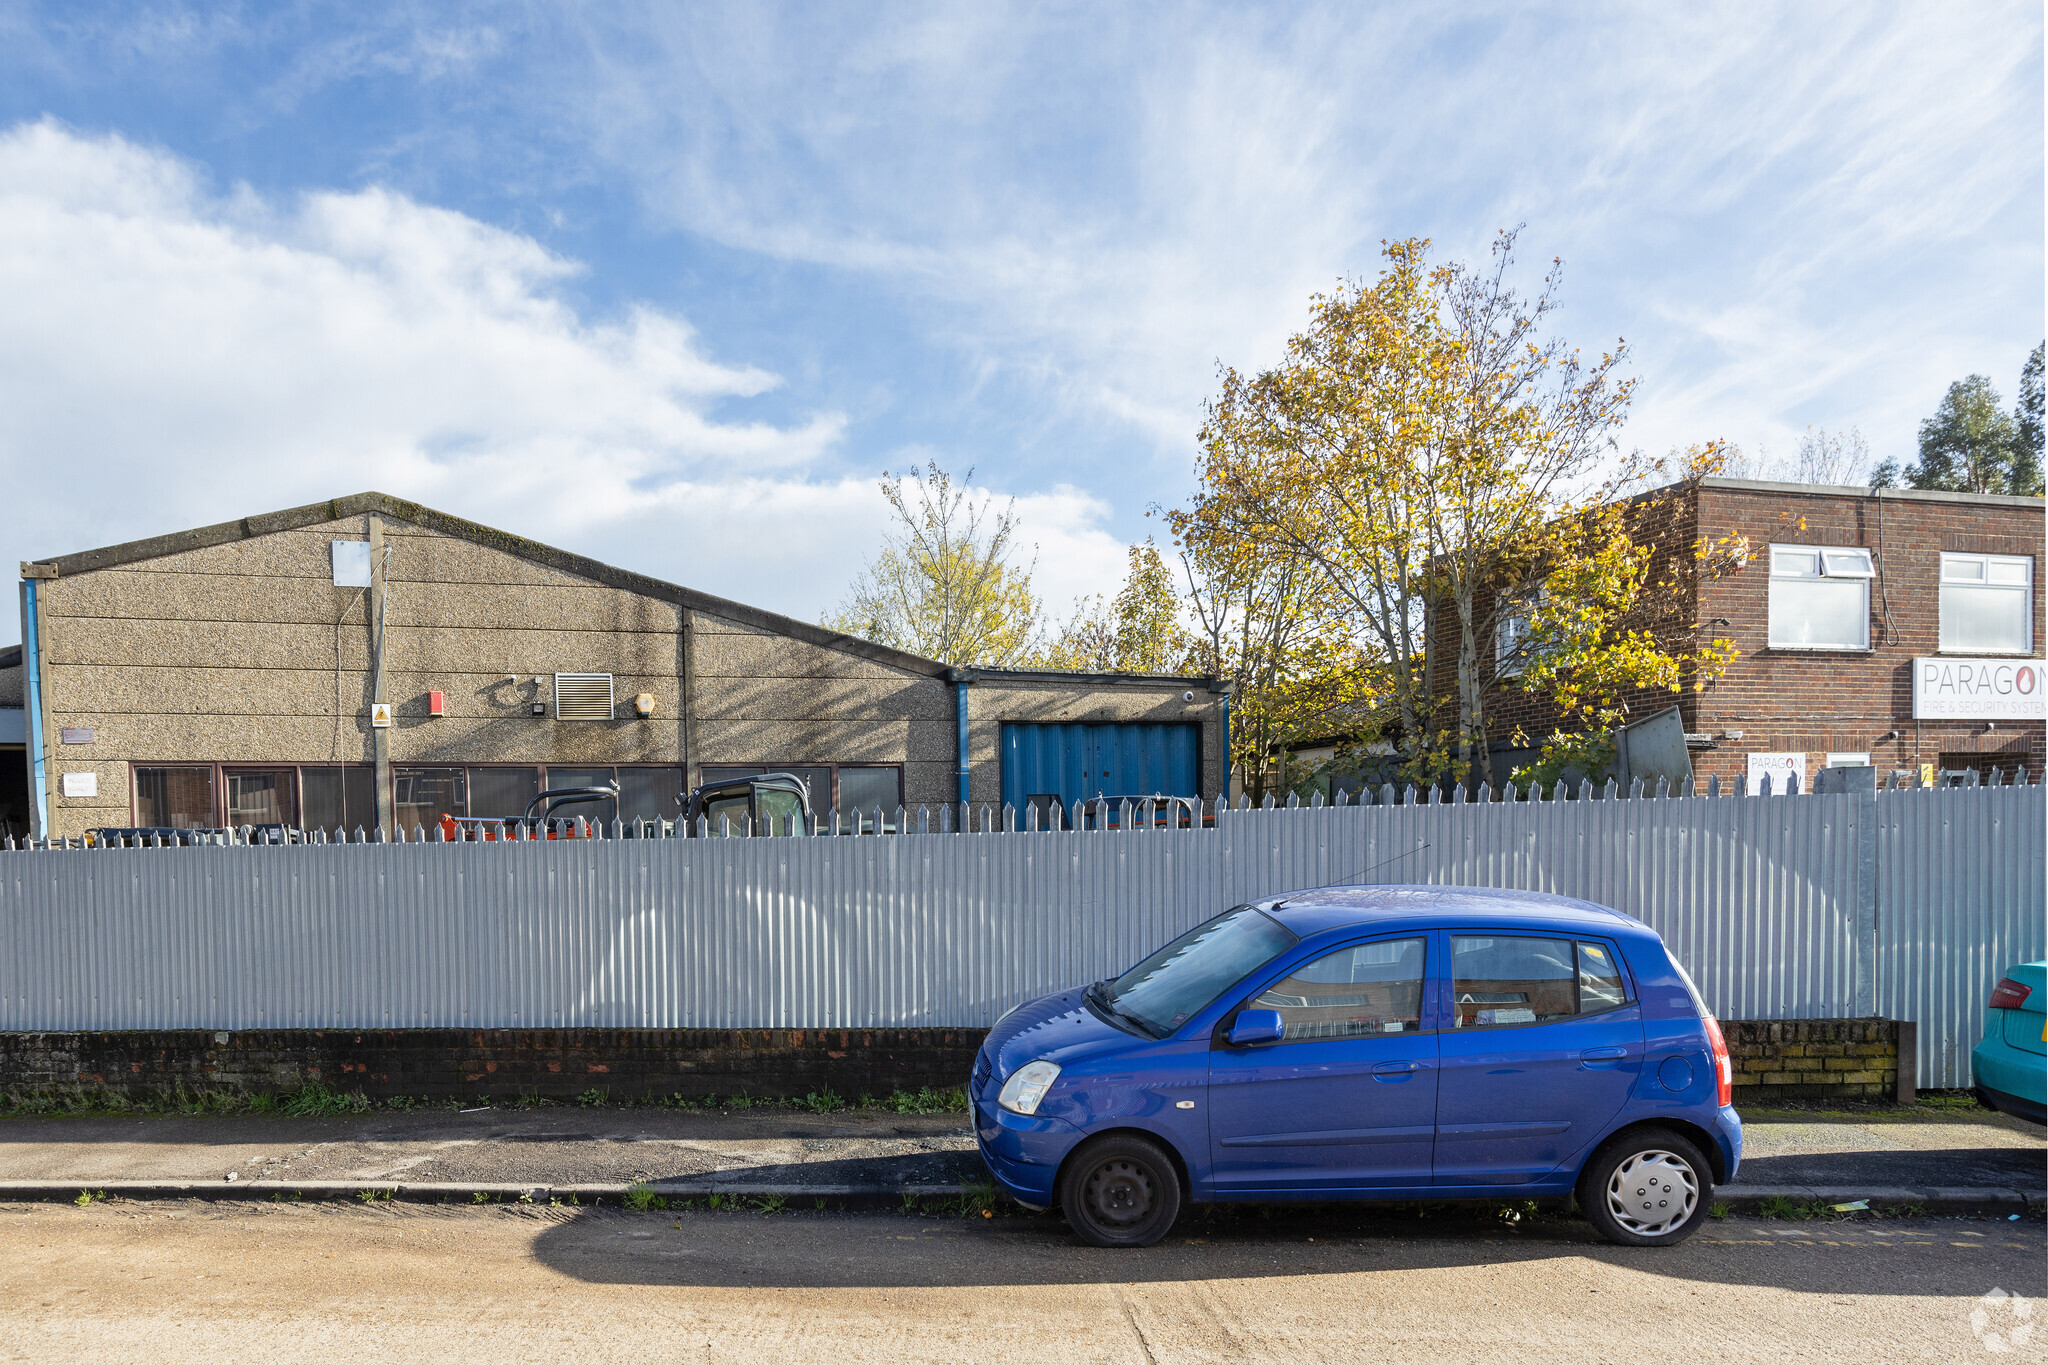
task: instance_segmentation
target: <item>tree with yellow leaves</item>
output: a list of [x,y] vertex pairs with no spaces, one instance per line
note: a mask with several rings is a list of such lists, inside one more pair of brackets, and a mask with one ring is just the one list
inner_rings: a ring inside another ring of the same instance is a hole
[[[1516,770],[1515,779],[1547,783],[1569,772],[1595,775],[1613,758],[1613,731],[1631,718],[1630,697],[1644,692],[1672,696],[1703,688],[1723,674],[1739,653],[1732,640],[1712,634],[1696,619],[1697,586],[1739,564],[1749,548],[1740,536],[1673,544],[1673,490],[1662,490],[1584,510],[1556,527],[1538,573],[1542,589],[1516,603],[1515,647],[1501,670],[1517,690],[1547,699],[1557,715],[1538,762]],[[1689,481],[1718,467],[1719,443],[1693,448],[1680,461]]]
[[828,628],[954,665],[1012,666],[1032,653],[1039,637],[1040,602],[1031,589],[1031,570],[1009,564],[1017,527],[1013,507],[997,510],[970,491],[971,469],[957,483],[933,461],[922,475],[884,475],[880,487],[893,512],[893,528],[880,554],[866,565],[839,611],[824,618]]
[[[1394,741],[1414,779],[1488,777],[1489,701],[1512,681],[1495,666],[1496,631],[1537,596],[1559,605],[1585,597],[1592,618],[1571,629],[1545,616],[1551,652],[1543,684],[1600,695],[1630,676],[1652,686],[1672,670],[1658,644],[1592,627],[1611,618],[1615,596],[1600,586],[1635,562],[1631,551],[1585,542],[1574,528],[1638,470],[1606,464],[1633,388],[1618,372],[1625,346],[1589,361],[1545,331],[1561,276],[1555,262],[1533,300],[1508,285],[1516,234],[1499,236],[1487,270],[1430,261],[1426,240],[1389,243],[1381,276],[1312,299],[1309,327],[1291,339],[1283,363],[1253,376],[1228,369],[1201,433],[1200,491],[1171,521],[1182,543],[1228,547],[1249,565],[1239,575],[1265,581],[1289,566],[1303,575],[1302,618],[1357,647],[1350,660],[1371,675],[1350,690],[1349,703],[1369,714],[1365,732]],[[1608,560],[1578,570],[1588,552]]]
[[1144,674],[1178,673],[1186,669],[1193,642],[1181,621],[1181,600],[1174,577],[1150,538],[1129,548],[1127,580],[1114,598],[1105,603],[1100,595],[1082,599],[1037,662],[1047,668]]

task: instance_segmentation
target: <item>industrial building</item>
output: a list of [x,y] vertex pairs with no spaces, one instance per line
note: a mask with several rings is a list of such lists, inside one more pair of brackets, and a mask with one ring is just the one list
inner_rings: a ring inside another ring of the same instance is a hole
[[1048,809],[1099,795],[1220,796],[1226,780],[1228,685],[1215,679],[957,668],[572,554],[383,494],[367,494],[22,564],[22,645],[0,658],[0,818],[44,836],[76,837],[94,828],[242,826],[413,829],[451,816],[514,817],[541,789],[617,783],[618,803],[579,811],[604,818],[674,818],[678,794],[704,781],[761,770],[794,771],[809,782],[814,808],[871,811],[964,801]]

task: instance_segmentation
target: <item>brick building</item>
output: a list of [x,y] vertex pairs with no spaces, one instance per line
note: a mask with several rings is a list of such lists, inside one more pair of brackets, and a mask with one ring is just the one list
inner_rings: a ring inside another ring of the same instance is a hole
[[[1809,786],[1820,767],[1869,763],[1883,773],[1917,777],[1945,769],[2010,775],[2022,766],[2037,780],[2044,768],[2041,553],[2048,523],[2041,498],[1808,485],[1709,477],[1661,491],[1672,547],[1731,536],[1747,540],[1747,559],[1699,585],[1688,614],[1742,651],[1727,672],[1701,692],[1638,694],[1628,700],[1637,718],[1677,703],[1683,715],[1694,776],[1758,784],[1766,771],[1781,785],[1794,772]],[[1503,680],[1488,702],[1496,778],[1536,755],[1503,739],[1519,725],[1533,738],[1555,727],[1554,711]],[[1496,630],[1493,667],[1511,670],[1518,636],[1512,619]]]
[[[1225,778],[1227,685],[1210,679],[957,668],[568,553],[381,494],[368,494],[22,565],[23,644],[0,658],[0,731],[0,810],[48,835],[74,837],[93,827],[258,825],[413,827],[451,816],[512,817],[542,788],[618,783],[617,808],[578,809],[605,818],[674,817],[678,793],[705,780],[771,769],[796,771],[809,782],[814,806],[863,810],[956,802],[1068,803],[1098,794],[1218,796]],[[372,724],[375,702],[389,705],[388,726]]]

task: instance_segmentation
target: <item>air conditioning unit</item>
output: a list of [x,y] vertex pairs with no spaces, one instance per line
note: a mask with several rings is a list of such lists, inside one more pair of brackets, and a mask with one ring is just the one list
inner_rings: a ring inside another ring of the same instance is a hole
[[614,698],[613,675],[606,673],[558,673],[554,675],[555,716],[558,721],[609,721],[614,719]]

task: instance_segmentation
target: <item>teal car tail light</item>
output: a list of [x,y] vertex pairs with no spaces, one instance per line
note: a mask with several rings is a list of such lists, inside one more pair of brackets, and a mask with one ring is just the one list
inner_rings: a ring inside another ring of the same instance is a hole
[[2018,1009],[2023,1008],[2031,993],[2031,988],[2007,977],[2001,979],[1994,988],[1988,1002],[1990,1009]]

